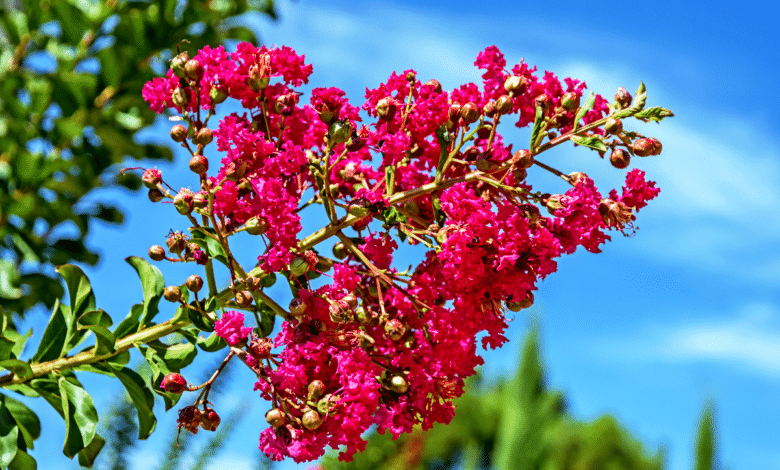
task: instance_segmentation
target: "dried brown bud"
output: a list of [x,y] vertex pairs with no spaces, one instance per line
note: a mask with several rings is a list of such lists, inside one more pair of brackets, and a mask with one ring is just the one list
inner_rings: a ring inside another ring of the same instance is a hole
[[246,162],[241,161],[237,162],[232,160],[225,168],[225,175],[228,180],[233,182],[237,182],[243,178],[246,172],[247,168]]
[[201,420],[201,426],[204,430],[209,431],[216,431],[221,421],[221,419],[217,413],[212,409],[205,409],[201,414],[200,418]]
[[544,114],[546,114],[552,106],[552,102],[549,96],[545,94],[539,94],[534,100],[534,107],[541,107]]
[[170,302],[178,302],[181,297],[181,292],[179,286],[169,286],[165,288],[163,295],[166,300]]
[[156,188],[152,188],[154,189],[149,189],[148,194],[148,198],[150,201],[154,203],[159,202],[163,199],[164,199],[164,195],[161,190],[160,190]]
[[529,291],[524,299],[520,301],[510,301],[506,303],[508,309],[513,312],[518,312],[522,310],[531,306],[534,301],[534,297],[533,293]]
[[203,281],[201,277],[195,274],[188,276],[185,284],[189,290],[195,293],[199,292],[203,286]]
[[170,135],[173,141],[179,143],[184,142],[187,136],[187,129],[182,124],[177,124],[171,128]]
[[248,307],[252,304],[253,298],[251,292],[244,290],[246,291],[240,291],[236,293],[235,298],[236,302],[239,307],[244,308]]
[[185,236],[180,232],[172,232],[166,240],[166,244],[170,252],[175,254],[179,254],[185,249],[187,244],[187,240]]
[[187,384],[186,380],[183,376],[178,373],[168,373],[164,378],[161,384],[161,387],[164,391],[175,394],[180,394],[187,390]]
[[449,109],[448,112],[448,116],[450,121],[457,122],[460,116],[460,112],[462,107],[459,103],[456,102],[451,104]]
[[158,245],[154,245],[149,248],[148,254],[150,258],[154,261],[162,261],[165,257],[165,250],[162,246]]
[[176,76],[180,78],[186,78],[185,65],[189,60],[189,54],[185,51],[172,58],[170,62],[170,67]]
[[514,153],[512,159],[516,168],[522,169],[526,169],[530,168],[534,164],[534,160],[533,156],[529,150],[525,149],[521,149]]
[[613,167],[620,169],[624,169],[628,167],[630,163],[630,157],[629,153],[621,149],[615,149],[610,156],[610,162]]
[[358,304],[358,300],[357,298],[354,294],[350,293],[346,295],[345,295],[341,300],[347,303],[350,309],[355,309]]
[[652,154],[654,156],[659,155],[662,151],[662,145],[660,141],[658,139],[654,138],[647,138],[653,143],[654,149],[654,150]]
[[495,115],[496,111],[496,102],[493,100],[489,100],[483,107],[483,111],[484,115],[488,117],[492,117]]
[[173,90],[171,97],[174,105],[181,108],[186,108],[189,103],[190,99],[189,94],[184,88],[178,87]]

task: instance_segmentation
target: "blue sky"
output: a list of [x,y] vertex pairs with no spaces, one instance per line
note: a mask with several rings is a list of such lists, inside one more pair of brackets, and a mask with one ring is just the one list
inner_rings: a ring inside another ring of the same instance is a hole
[[[715,400],[719,460],[726,469],[780,470],[780,222],[780,133],[775,125],[778,67],[777,7],[740,7],[741,3],[655,2],[651,5],[588,2],[584,5],[502,2],[481,5],[465,2],[384,2],[280,2],[281,21],[274,23],[262,17],[250,20],[267,44],[290,45],[315,66],[311,86],[336,86],[345,90],[353,103],[361,103],[366,86],[373,88],[393,71],[414,68],[422,79],[437,78],[447,89],[480,78],[473,59],[485,46],[498,45],[512,65],[522,58],[544,70],[585,80],[591,90],[611,98],[619,85],[634,91],[641,79],[647,84],[650,105],[669,107],[677,116],[659,125],[636,123],[631,126],[663,141],[664,154],[636,162],[661,187],[661,195],[639,214],[639,230],[634,238],[615,237],[599,256],[582,251],[561,260],[559,271],[541,284],[533,311],[541,316],[542,350],[550,387],[564,391],[575,416],[587,420],[609,412],[651,449],[665,446],[668,470],[691,469],[697,420],[707,399]],[[140,299],[140,287],[124,256],[145,254],[149,245],[161,243],[169,228],[183,228],[167,208],[115,191],[101,191],[94,198],[113,198],[129,210],[126,224],[120,228],[96,225],[89,243],[105,254],[101,266],[85,269],[92,279],[100,306],[119,317]],[[225,409],[236,403],[247,407],[249,415],[213,468],[235,470],[251,468],[267,405],[252,393],[252,375],[238,370],[223,399]],[[584,149],[563,148],[550,153],[547,161],[565,172],[586,171],[601,188],[619,187],[624,175]],[[519,344],[530,322],[527,314],[518,315],[510,328],[511,342],[501,351],[486,354],[485,374],[494,378],[514,370]],[[145,468],[172,432],[174,416],[171,412],[160,421],[157,432],[135,453],[136,468]],[[93,378],[86,382],[104,413],[113,395],[96,391],[119,391],[111,382]],[[62,422],[51,413],[41,442],[62,442]],[[161,170],[189,185],[184,155]],[[178,267],[162,267],[169,283],[181,283],[188,273]],[[74,464],[56,451],[46,468],[74,468]],[[558,183],[533,169],[528,179],[555,189]],[[163,122],[143,138],[164,138],[169,124]],[[526,132],[505,133],[508,141],[527,142]],[[244,241],[249,260],[254,256],[251,241]],[[303,232],[318,228],[311,219]]]

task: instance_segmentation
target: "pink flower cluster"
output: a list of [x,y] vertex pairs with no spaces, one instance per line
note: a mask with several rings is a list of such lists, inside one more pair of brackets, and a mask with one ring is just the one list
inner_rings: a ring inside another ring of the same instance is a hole
[[[280,352],[272,354],[267,340],[249,338],[247,361],[257,374],[256,390],[273,405],[266,418],[271,426],[261,433],[260,448],[275,461],[290,457],[299,462],[319,458],[327,447],[341,449],[340,458],[347,460],[366,447],[361,435],[372,426],[395,437],[419,424],[425,430],[437,422],[448,423],[454,414],[453,399],[464,393],[464,382],[483,362],[477,346],[495,348],[506,342],[507,313],[531,306],[537,282],[557,270],[557,258],[578,248],[598,253],[610,230],[630,227],[636,213],[660,192],[637,168],[628,172],[621,196],[613,189],[606,199],[583,172],[565,177],[573,186],[563,194],[541,193],[526,182],[527,170],[539,156],[507,146],[495,128],[512,114],[514,125],[522,128],[534,123],[537,109],[542,109],[548,131],[564,134],[572,130],[585,83],[567,77],[562,84],[550,71],[538,78],[535,68],[521,62],[508,71],[504,56],[494,45],[479,54],[474,64],[484,71],[482,86],[470,82],[446,92],[436,80],[421,82],[413,70],[391,75],[387,82],[367,91],[361,108],[353,106],[338,88],[314,88],[306,105],[297,87],[307,82],[313,68],[289,48],[258,48],[242,42],[234,53],[206,47],[194,57],[203,69],[181,93],[182,79],[172,72],[145,85],[144,97],[156,112],[172,107],[193,117],[199,108],[213,111],[220,95],[240,101],[247,113],[224,116],[213,133],[219,151],[225,153],[216,172],[204,178],[206,188],[214,188],[213,211],[227,233],[251,222],[266,243],[257,260],[264,273],[282,273],[289,278],[293,300],[272,346]],[[331,207],[329,233],[339,237],[334,260],[316,254],[298,238],[303,195],[308,189],[315,202]],[[241,313],[230,311],[215,324],[217,335],[238,346],[250,333]],[[425,257],[412,269],[402,272],[392,263],[400,243],[427,246]],[[595,105],[584,115],[581,125],[599,121],[610,111],[607,100],[597,95]],[[307,274],[324,274],[331,279],[318,287],[308,282]],[[361,109],[375,122],[362,125]]]

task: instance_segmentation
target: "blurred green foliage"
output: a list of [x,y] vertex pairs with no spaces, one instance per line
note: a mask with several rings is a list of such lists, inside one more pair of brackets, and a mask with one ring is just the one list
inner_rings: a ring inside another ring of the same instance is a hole
[[[479,469],[518,470],[661,470],[665,464],[662,450],[652,455],[612,417],[605,414],[592,422],[579,421],[567,413],[563,393],[546,389],[544,378],[544,370],[539,356],[538,333],[533,329],[526,338],[519,368],[513,379],[489,387],[477,380],[471,382],[468,392],[456,401],[456,416],[449,425],[436,424],[429,432],[417,431],[393,441],[389,435],[372,434],[365,451],[348,463],[338,461],[335,454],[329,454],[321,462],[326,470],[430,470],[452,469],[475,470]],[[713,434],[711,409],[707,407],[704,412],[698,440],[696,470],[712,470]]]
[[40,302],[51,308],[64,291],[51,266],[76,261],[95,265],[99,258],[98,251],[84,245],[92,220],[121,224],[123,213],[106,201],[97,201],[89,193],[98,187],[140,188],[138,175],[117,173],[125,159],[171,160],[172,152],[166,145],[140,145],[133,139],[137,131],[153,123],[156,117],[141,98],[143,84],[166,70],[172,47],[187,38],[182,48],[192,50],[231,39],[258,42],[254,34],[234,18],[254,8],[276,18],[273,1],[220,0],[202,1],[174,0],[125,1],[118,0],[6,0],[0,12],[0,255],[0,307],[20,315]]

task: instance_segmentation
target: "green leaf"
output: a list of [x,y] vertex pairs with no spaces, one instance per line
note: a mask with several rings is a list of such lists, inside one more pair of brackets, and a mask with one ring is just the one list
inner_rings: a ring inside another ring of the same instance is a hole
[[136,257],[129,257],[125,259],[137,272],[140,278],[144,295],[144,301],[141,322],[141,326],[147,326],[159,311],[158,305],[163,293],[165,286],[163,275],[158,268],[150,264],[142,258]]
[[131,369],[124,367],[121,371],[115,371],[116,377],[120,380],[125,387],[138,413],[139,431],[139,439],[146,439],[154,430],[157,422],[153,412],[154,398],[152,393],[146,385],[143,379],[138,373]]
[[34,458],[25,452],[19,449],[16,454],[12,462],[8,465],[8,470],[37,470],[37,464]]
[[658,107],[652,107],[650,108],[644,109],[633,116],[636,118],[645,121],[655,121],[659,122],[668,117],[672,117],[675,115],[669,110],[664,108]]
[[8,409],[4,406],[0,406],[0,467],[7,467],[13,459],[17,452],[18,448],[17,442],[19,430]]
[[11,358],[12,354],[12,350],[16,343],[4,337],[0,337],[0,361],[5,360]]
[[215,352],[224,348],[227,347],[227,342],[223,339],[214,332],[206,338],[198,337],[197,344],[203,351],[210,352]]
[[273,286],[276,282],[277,280],[276,273],[269,273],[260,279],[260,285],[264,288],[269,288]]
[[58,383],[62,408],[66,426],[66,434],[63,453],[71,459],[91,442],[95,435],[98,420],[98,416],[91,397],[82,387],[68,380],[63,376],[59,376]]
[[536,149],[544,135],[543,131],[545,130],[546,126],[544,123],[544,112],[543,108],[541,104],[537,104],[535,112],[535,117],[534,126],[532,130],[530,144],[530,148],[532,153]]
[[187,342],[168,345],[158,341],[147,344],[154,349],[163,360],[170,370],[180,370],[192,363],[197,355],[197,349],[194,344]]
[[161,388],[161,384],[164,377],[171,372],[163,359],[157,355],[156,351],[150,347],[140,346],[138,348],[143,354],[153,373],[152,388],[153,392],[163,397],[166,411],[170,410],[174,406],[175,406],[181,397],[181,394],[173,394],[165,391]]
[[713,415],[713,406],[711,402],[706,405],[700,419],[698,432],[696,440],[696,455],[695,470],[711,470],[714,468],[715,454],[715,447]]
[[[214,331],[213,322],[207,319],[201,314],[193,309],[187,308],[186,313],[188,317],[196,327],[202,331],[206,332],[210,332]],[[184,307],[180,307],[177,310],[177,317],[179,310],[184,309]],[[194,300],[193,303],[194,306]]]
[[[439,161],[437,167],[437,175],[443,171],[445,165],[448,158],[447,146],[449,142],[448,138],[449,133],[442,125],[436,131],[436,135],[440,148],[440,156]],[[449,139],[451,139],[450,135]]]
[[215,232],[213,228],[199,227],[192,230],[192,235],[191,242],[195,243],[199,246],[211,257],[221,262],[227,266],[228,262],[227,257],[222,247],[216,239],[206,236],[203,232],[207,232],[213,235]]
[[396,226],[402,223],[408,223],[408,218],[403,214],[399,212],[397,208],[393,206],[388,208],[384,210],[383,215],[384,221],[387,226]]
[[0,362],[0,367],[4,368],[20,378],[24,379],[29,378],[33,376],[33,371],[28,363],[17,359],[8,359]]
[[646,88],[643,82],[640,82],[640,85],[633,100],[632,106],[617,112],[612,117],[616,119],[632,116],[643,110],[647,99]]
[[70,310],[64,312],[67,330],[67,337],[61,354],[65,354],[84,340],[88,332],[82,329],[78,329],[77,324],[78,318],[88,312],[96,310],[96,301],[89,280],[80,268],[74,265],[67,264],[58,267],[57,271],[64,279],[68,288],[70,300]]
[[272,309],[263,303],[261,299],[255,296],[255,301],[258,306],[259,315],[260,315],[259,333],[261,337],[266,337],[270,336],[274,328],[276,316]]
[[97,456],[105,444],[106,442],[101,436],[96,434],[90,443],[85,448],[78,452],[78,461],[81,466],[90,468],[92,467]]
[[588,137],[572,135],[569,139],[576,144],[580,145],[596,150],[600,152],[605,152],[609,149],[604,142],[597,136],[590,136]]
[[8,260],[4,259],[0,259],[0,298],[9,299],[17,299],[22,296],[22,292],[19,287],[20,276],[15,264]]
[[131,307],[130,311],[126,317],[114,330],[114,337],[121,338],[137,331],[140,324],[140,319],[143,314],[144,310],[143,304],[136,304]]
[[592,109],[595,104],[595,93],[591,91],[583,106],[578,109],[573,125],[572,132],[578,128],[580,120]]
[[391,165],[385,166],[385,177],[386,193],[388,196],[393,194],[395,186],[395,167]]
[[32,449],[33,447],[33,442],[40,437],[41,429],[40,421],[36,414],[25,405],[19,401],[0,393],[0,401],[5,408],[7,408],[17,425],[23,437],[26,447]]
[[92,331],[96,337],[96,346],[94,350],[94,355],[102,355],[115,352],[115,335],[108,329],[113,323],[109,315],[101,309],[95,311],[84,313],[78,320],[78,328]]
[[70,310],[68,306],[62,305],[58,298],[55,303],[51,317],[45,330],[37,351],[33,357],[31,363],[37,363],[46,362],[60,357],[64,346],[67,334],[66,314],[64,310]]

